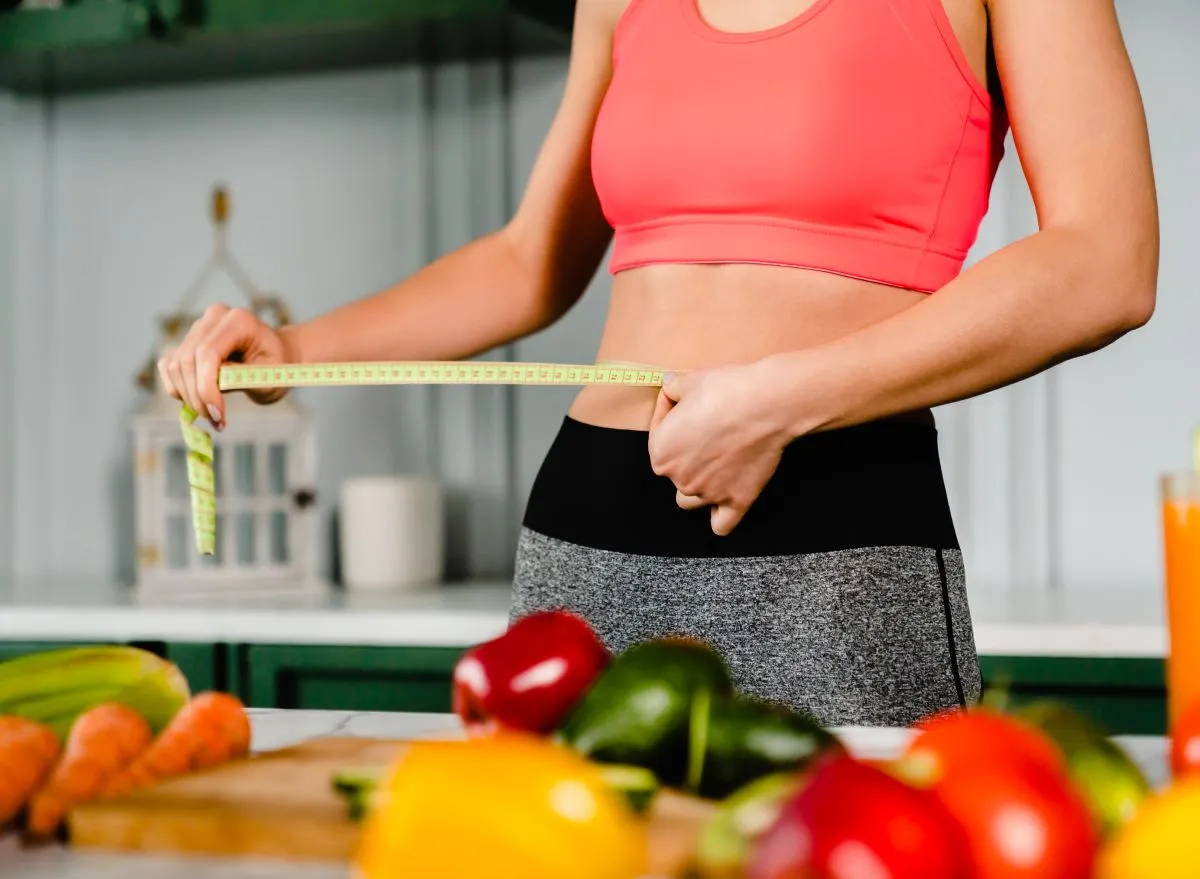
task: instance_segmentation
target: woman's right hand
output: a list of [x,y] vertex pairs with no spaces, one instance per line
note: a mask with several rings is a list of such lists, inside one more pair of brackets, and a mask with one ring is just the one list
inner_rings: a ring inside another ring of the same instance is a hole
[[[236,354],[240,354],[241,362],[249,364],[271,364],[285,362],[287,357],[286,345],[280,333],[248,310],[216,304],[209,307],[190,329],[181,344],[158,362],[158,371],[166,391],[209,419],[217,431],[223,429],[225,422],[225,406],[223,397],[218,388],[218,369]],[[253,399],[263,404],[277,401],[286,393],[286,389],[267,389],[246,392]]]

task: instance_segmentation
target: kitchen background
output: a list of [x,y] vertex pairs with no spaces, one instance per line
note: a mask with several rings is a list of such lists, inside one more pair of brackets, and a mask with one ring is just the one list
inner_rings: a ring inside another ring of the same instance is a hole
[[[21,581],[61,577],[130,580],[134,562],[131,416],[146,399],[132,379],[157,337],[157,317],[173,307],[212,248],[206,201],[215,181],[229,185],[232,201],[231,247],[256,280],[285,299],[298,321],[381,288],[505,220],[520,192],[562,91],[567,56],[560,52],[498,61],[417,64],[230,81],[63,94],[0,92],[0,413],[0,577]],[[1200,5],[1193,0],[1119,0],[1120,17],[1147,105],[1161,201],[1162,259],[1159,308],[1151,325],[1104,351],[986,397],[946,407],[938,413],[947,479],[975,593],[1010,588],[1138,591],[1149,602],[1161,601],[1157,475],[1189,464],[1191,432],[1200,422],[1200,351],[1194,331],[1200,318],[1194,268],[1200,198]],[[449,492],[447,574],[452,579],[503,579],[510,571],[517,524],[533,477],[574,389],[414,388],[307,390],[298,396],[318,417],[321,537],[332,536],[333,502],[347,477],[405,472],[434,474]],[[506,359],[588,362],[594,357],[610,284],[602,269],[584,301],[558,326],[491,356]],[[1035,213],[1011,143],[973,259],[1036,230]],[[334,571],[330,539],[319,546],[322,571]],[[235,288],[217,285],[205,298],[236,300]]]

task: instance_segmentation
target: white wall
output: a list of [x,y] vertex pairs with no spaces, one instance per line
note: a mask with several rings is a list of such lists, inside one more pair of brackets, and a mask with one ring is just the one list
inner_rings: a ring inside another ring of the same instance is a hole
[[1200,425],[1200,299],[1197,267],[1200,221],[1200,5],[1192,0],[1125,0],[1119,9],[1139,77],[1147,110],[1160,201],[1162,242],[1159,306],[1151,324],[1106,351],[1060,368],[1055,449],[1062,567],[1066,582],[1093,585],[1137,582],[1155,590],[1161,579],[1156,477],[1162,470],[1190,466],[1192,429]]
[[[3,436],[15,430],[15,547],[5,560],[16,574],[127,574],[130,570],[131,504],[127,419],[144,398],[132,382],[156,336],[155,316],[172,308],[211,250],[206,201],[212,183],[225,180],[233,194],[232,247],[258,284],[283,294],[299,320],[382,287],[503,220],[507,192],[500,79],[495,65],[423,71],[417,68],[306,79],[73,98],[51,105],[24,105],[16,132],[20,189],[15,202],[17,277],[6,303],[15,305],[16,317],[4,326],[20,365],[10,389],[17,399]],[[402,469],[437,470],[447,478],[454,509],[453,557],[471,562],[468,573],[486,575],[506,569],[511,541],[508,452],[503,443],[510,411],[502,391],[408,388],[319,391],[302,394],[317,412],[321,433],[321,500],[327,507],[344,477]],[[237,295],[232,285],[212,287],[208,301]]]
[[[1190,466],[1191,432],[1200,422],[1200,301],[1197,297],[1193,256],[1200,233],[1196,210],[1200,197],[1200,61],[1194,49],[1200,37],[1200,6],[1190,0],[1120,0],[1118,11],[1146,105],[1159,192],[1162,250],[1158,310],[1150,325],[1098,353],[1070,362],[1013,388],[948,408],[942,413],[943,443],[954,456],[951,486],[976,588],[1011,582],[1065,588],[1141,590],[1151,602],[1161,600],[1161,555],[1156,482],[1161,471]],[[995,210],[977,250],[984,251],[1037,230],[1028,186],[1013,159],[1011,149],[997,185]]]
[[[496,64],[384,71],[71,98],[52,104],[0,101],[0,412],[0,573],[128,575],[131,569],[127,417],[142,398],[131,380],[154,337],[154,315],[171,308],[209,251],[206,193],[218,179],[230,184],[233,200],[232,245],[257,281],[285,296],[299,320],[379,288],[500,222],[525,179],[562,90],[565,59],[517,61],[508,100]],[[1121,14],[1149,110],[1162,205],[1163,265],[1159,312],[1151,326],[1103,353],[939,414],[948,484],[976,591],[1015,583],[1157,589],[1158,567],[1155,473],[1187,462],[1189,432],[1200,412],[1190,391],[1200,356],[1190,334],[1198,316],[1189,263],[1200,197],[1199,6],[1187,0],[1122,1]],[[506,574],[523,499],[573,393],[572,389],[406,388],[306,392],[320,422],[323,509],[346,476],[402,469],[438,472],[452,491],[451,554],[456,575],[489,576]],[[558,326],[495,356],[574,361],[593,358],[610,286],[602,271],[589,294]],[[975,258],[1035,228],[1028,193],[1011,153],[1001,173]]]
[[[14,394],[15,353],[8,331],[14,326],[13,297],[16,251],[14,245],[17,231],[16,192],[16,127],[17,103],[7,95],[0,95],[0,411],[12,413],[15,405]],[[14,433],[11,427],[0,429],[0,571],[13,556],[14,474],[15,454]]]

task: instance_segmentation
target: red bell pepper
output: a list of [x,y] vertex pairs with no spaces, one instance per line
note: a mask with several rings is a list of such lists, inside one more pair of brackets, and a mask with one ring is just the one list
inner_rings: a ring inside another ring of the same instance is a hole
[[453,711],[461,718],[469,735],[482,736],[502,727],[541,734],[551,733],[563,722],[611,660],[610,653],[585,620],[564,610],[535,612],[514,622],[503,635],[473,648],[461,656],[453,672],[452,693]]

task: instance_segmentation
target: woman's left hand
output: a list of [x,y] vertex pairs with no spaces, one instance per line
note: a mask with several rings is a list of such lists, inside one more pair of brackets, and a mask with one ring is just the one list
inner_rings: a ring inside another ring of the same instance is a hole
[[651,424],[649,438],[650,459],[655,473],[670,478],[677,488],[677,504],[686,509],[711,508],[711,525],[715,534],[726,536],[737,526],[776,470],[785,447],[793,438],[785,414],[775,402],[772,388],[760,364],[719,367],[665,376]]

